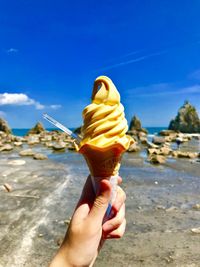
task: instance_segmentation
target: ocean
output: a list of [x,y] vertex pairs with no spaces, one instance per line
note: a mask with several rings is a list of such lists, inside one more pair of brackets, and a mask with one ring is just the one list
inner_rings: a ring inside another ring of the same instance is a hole
[[[166,127],[146,127],[147,131],[148,129],[148,134],[150,135],[154,135],[158,134],[161,130],[164,130],[168,128]],[[25,128],[21,129],[15,128],[13,129],[12,130],[13,134],[17,136],[25,136],[28,132],[31,129]],[[50,131],[55,130],[59,130],[56,128],[47,128],[46,130]],[[76,128],[73,128],[69,129],[73,131]]]

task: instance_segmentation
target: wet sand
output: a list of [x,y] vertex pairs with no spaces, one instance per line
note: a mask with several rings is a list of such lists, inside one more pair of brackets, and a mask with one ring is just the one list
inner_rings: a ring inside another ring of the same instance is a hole
[[[192,207],[196,204],[200,204],[200,162],[186,159],[168,160],[165,165],[151,166],[141,154],[133,154],[125,154],[120,172],[123,179],[123,187],[127,195],[126,208],[127,228],[124,238],[117,240],[110,240],[106,242],[96,262],[94,267],[113,266],[119,267],[146,266],[150,267],[163,266],[178,266],[191,267],[200,266],[200,234],[193,234],[190,229],[200,227],[200,210]],[[27,157],[22,158],[18,156],[18,151],[0,153],[0,184],[9,183],[13,189],[10,193],[5,192],[1,186],[0,195],[0,267],[22,267],[46,266],[54,254],[67,228],[67,221],[70,217],[80,194],[81,189],[88,171],[85,163],[81,156],[71,152],[63,154],[51,154],[47,148],[42,150],[49,156],[49,160],[37,161]],[[25,165],[12,165],[14,160],[26,160]],[[40,150],[39,145],[36,149]]]

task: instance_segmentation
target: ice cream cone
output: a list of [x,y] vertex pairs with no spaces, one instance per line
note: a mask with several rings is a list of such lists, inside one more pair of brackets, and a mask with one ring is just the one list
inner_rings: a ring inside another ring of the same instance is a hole
[[84,157],[86,161],[90,171],[90,174],[95,177],[100,177],[105,178],[117,175],[119,171],[121,158],[122,155],[125,150],[122,145],[118,144],[115,144],[111,146],[104,148],[99,148],[91,145],[85,144],[87,145],[82,146],[80,150],[79,151]]
[[100,187],[100,183],[102,179],[107,179],[110,183],[112,187],[111,197],[109,205],[106,213],[106,217],[109,217],[111,214],[112,205],[116,197],[117,191],[117,187],[118,173],[120,168],[121,158],[122,155],[125,150],[123,146],[119,144],[115,144],[105,148],[98,148],[94,146],[89,145],[85,144],[87,145],[82,146],[80,150],[79,151],[84,157],[86,161],[90,171],[92,184],[96,195],[98,194]]
[[77,150],[83,155],[89,168],[94,189],[96,194],[98,194],[99,187],[101,179],[107,179],[111,183],[112,189],[112,193],[110,203],[107,214],[110,213],[112,205],[117,193],[117,183],[122,154],[128,149],[129,146],[133,141],[131,137],[126,135],[128,128],[127,120],[125,119],[124,108],[120,101],[120,95],[115,86],[109,78],[105,76],[100,76],[95,81],[92,96],[92,103],[85,107],[83,111],[83,122],[82,133],[83,137]]

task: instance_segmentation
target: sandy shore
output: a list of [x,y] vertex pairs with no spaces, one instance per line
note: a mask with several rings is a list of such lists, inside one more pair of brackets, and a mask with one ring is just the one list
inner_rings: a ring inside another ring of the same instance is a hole
[[[101,252],[95,265],[96,267],[111,266],[121,267],[136,266],[146,266],[150,267],[163,266],[199,266],[200,258],[200,234],[191,233],[191,229],[200,227],[200,209],[195,209],[195,205],[200,203],[200,162],[186,159],[168,160],[165,165],[151,166],[141,154],[125,154],[120,172],[123,179],[123,187],[127,194],[126,207],[127,227],[125,236],[119,240],[111,240],[107,242]],[[15,150],[11,152],[0,153],[0,184],[9,183],[12,187],[12,192],[8,193],[1,187],[0,192],[0,267],[23,267],[46,266],[54,254],[66,230],[67,222],[71,215],[88,171],[82,157],[70,151],[64,154],[49,154],[49,160],[39,161],[26,157],[20,158]],[[42,152],[48,154],[48,150]]]

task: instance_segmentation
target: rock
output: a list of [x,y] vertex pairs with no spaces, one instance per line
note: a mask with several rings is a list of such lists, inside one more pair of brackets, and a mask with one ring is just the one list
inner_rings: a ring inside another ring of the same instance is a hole
[[5,151],[9,151],[13,150],[13,146],[9,144],[6,144],[1,147],[0,148],[0,152]]
[[55,145],[51,142],[46,142],[45,145],[46,147],[51,148]]
[[139,132],[143,132],[147,134],[148,132],[146,129],[142,128],[141,122],[140,122],[139,118],[138,118],[135,116],[134,115],[130,123],[129,130],[130,132],[134,131]]
[[200,234],[200,227],[196,228],[193,228],[192,227],[191,232],[196,234]]
[[28,143],[27,141],[28,145],[32,146],[33,145],[41,143],[40,142],[39,138],[35,136],[30,136],[30,138],[28,138]]
[[176,135],[172,135],[170,136],[166,136],[164,137],[166,142],[175,142],[176,140]]
[[192,138],[196,140],[200,141],[200,135],[192,135]]
[[139,152],[141,150],[139,146],[135,143],[134,143],[130,145],[127,151],[128,152]]
[[149,159],[150,163],[155,164],[161,164],[165,163],[166,159],[164,156],[152,154]]
[[161,205],[157,205],[156,208],[156,210],[165,210],[167,208],[165,206]]
[[177,132],[173,130],[163,130],[159,132],[159,135],[162,136],[177,136]]
[[36,153],[31,149],[25,149],[27,150],[23,150],[19,152],[19,155],[22,156],[32,156]]
[[45,131],[45,129],[42,124],[43,123],[38,122],[28,133],[28,135],[35,134],[39,134]]
[[173,151],[172,154],[173,157],[184,158],[186,158],[193,159],[198,157],[198,153],[194,152],[190,152],[178,151]]
[[39,232],[38,237],[43,237],[44,236],[41,232],[40,234]]
[[172,150],[168,147],[164,146],[165,147],[161,147],[159,150],[159,155],[169,156],[167,155],[171,154]]
[[170,123],[168,129],[171,130],[179,131],[185,133],[200,133],[200,120],[197,112],[194,106],[193,106],[187,101],[185,101],[184,105],[178,110],[178,114],[177,115]]
[[148,148],[147,150],[148,154],[153,155],[151,154],[156,154],[157,155],[159,150],[155,148]]
[[172,206],[168,208],[167,207],[166,212],[169,212],[177,210],[177,207],[176,206]]
[[20,141],[18,142],[14,142],[14,145],[18,147],[18,146],[22,146],[24,144]]
[[59,246],[60,247],[63,241],[63,237],[59,237],[56,241],[57,246]]
[[18,159],[20,160],[12,160],[8,162],[8,165],[19,166],[19,165],[23,165],[27,162],[24,160]]
[[64,142],[59,142],[61,143],[54,144],[52,148],[54,149],[52,150],[59,151],[65,151],[66,145]]
[[200,204],[195,204],[195,206],[194,204],[192,208],[196,210],[200,210]]
[[138,118],[134,115],[130,123],[129,129],[130,131],[135,130],[140,131],[142,128],[141,123],[139,119],[140,118]]
[[159,148],[159,146],[151,142],[148,142],[147,144],[148,148]]
[[146,145],[148,144],[148,141],[146,137],[139,137],[139,139],[141,143],[141,144]]
[[70,219],[67,219],[63,222],[67,225],[69,225],[71,220],[71,217]]
[[76,149],[74,144],[72,143],[68,145],[67,144],[67,149],[71,151],[75,151]]
[[178,151],[172,151],[172,156],[176,158],[178,157]]
[[3,185],[3,187],[7,192],[11,192],[12,190],[12,186],[10,184],[6,183]]
[[0,118],[0,131],[5,132],[3,133],[10,134],[11,132],[11,130],[9,126],[8,125],[8,124],[4,119]]
[[42,137],[40,137],[40,141],[44,143],[51,142],[52,140],[52,136],[50,135],[46,135]]
[[40,153],[37,153],[33,155],[33,158],[36,160],[44,160],[49,158],[45,155]]
[[157,145],[161,145],[165,143],[165,138],[164,137],[154,136],[152,142]]

